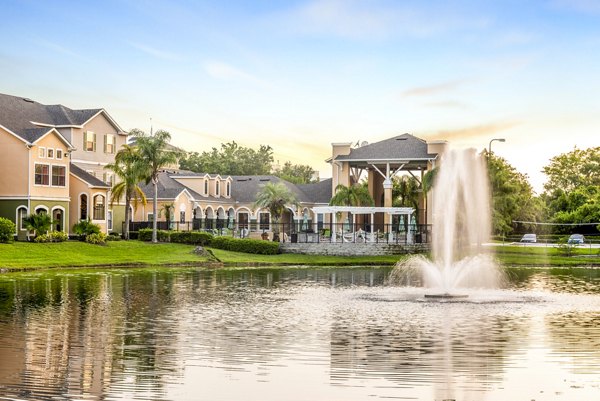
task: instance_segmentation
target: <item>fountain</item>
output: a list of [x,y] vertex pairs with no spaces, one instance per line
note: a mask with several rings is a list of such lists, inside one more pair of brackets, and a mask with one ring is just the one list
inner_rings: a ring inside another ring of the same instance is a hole
[[473,149],[465,150],[448,150],[442,157],[440,168],[433,190],[433,222],[432,255],[431,260],[421,256],[412,257],[398,263],[390,277],[391,282],[404,285],[413,285],[415,280],[432,292],[425,294],[425,298],[466,298],[465,290],[476,288],[498,288],[502,282],[502,275],[491,256],[483,252],[482,245],[489,241],[491,226],[489,189],[485,159]]

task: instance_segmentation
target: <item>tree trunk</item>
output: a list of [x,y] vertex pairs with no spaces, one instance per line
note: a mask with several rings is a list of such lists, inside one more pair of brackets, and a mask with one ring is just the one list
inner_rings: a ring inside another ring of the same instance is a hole
[[130,217],[129,210],[130,206],[131,198],[129,194],[127,194],[125,198],[125,226],[123,229],[123,236],[125,240],[129,240],[129,233]]
[[152,181],[154,189],[153,204],[153,225],[152,240],[153,244],[158,242],[157,237],[157,207],[158,209],[157,200],[157,192],[158,194],[157,181],[159,181],[155,178],[153,178]]

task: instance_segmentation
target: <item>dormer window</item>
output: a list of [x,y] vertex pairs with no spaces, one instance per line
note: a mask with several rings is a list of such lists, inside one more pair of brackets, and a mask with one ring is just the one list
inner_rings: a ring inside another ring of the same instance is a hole
[[218,181],[216,181],[215,185],[216,189],[215,190],[215,194],[216,196],[220,196],[220,182]]
[[207,179],[205,179],[204,182],[204,195],[207,196],[208,196],[209,188],[209,183]]
[[227,182],[226,189],[226,197],[230,197],[231,195],[231,183],[229,182]]

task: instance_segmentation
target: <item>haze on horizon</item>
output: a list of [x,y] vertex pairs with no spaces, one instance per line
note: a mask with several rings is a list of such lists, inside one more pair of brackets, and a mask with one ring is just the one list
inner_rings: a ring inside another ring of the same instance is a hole
[[61,103],[72,108],[105,108],[125,129],[138,128],[149,130],[150,125],[170,131],[175,145],[200,152],[233,140],[245,146],[272,145],[276,160],[310,165],[326,176],[331,172],[325,162],[332,142],[378,141],[407,132],[425,139],[446,139],[454,145],[484,149],[492,138],[506,138],[506,143],[494,142],[493,150],[530,177],[533,187],[540,193],[545,178],[540,171],[551,157],[573,149],[600,146],[600,79],[600,0],[572,0],[479,2],[475,1],[372,1],[336,0],[243,2],[110,0],[102,2],[35,1],[4,0],[2,6],[0,58],[1,92],[30,98],[45,104]]

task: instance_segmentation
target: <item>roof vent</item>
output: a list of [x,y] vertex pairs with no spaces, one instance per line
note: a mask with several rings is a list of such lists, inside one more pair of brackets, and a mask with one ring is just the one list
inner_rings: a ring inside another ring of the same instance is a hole
[[368,142],[366,141],[362,141],[360,146],[363,147],[368,145]]
[[237,179],[236,181],[240,182],[244,182],[248,180],[249,179],[243,178],[245,179]]
[[407,138],[405,137],[397,137],[396,140],[400,141],[407,140]]
[[270,181],[270,178],[263,178],[259,179],[259,181],[263,182]]
[[22,98],[23,101],[30,103],[34,103],[34,101],[32,99],[28,98]]

